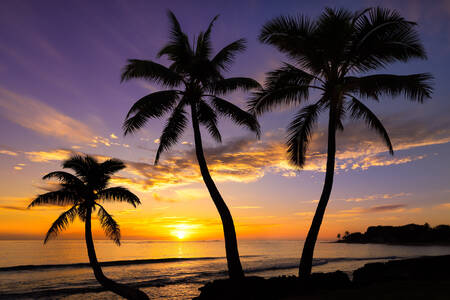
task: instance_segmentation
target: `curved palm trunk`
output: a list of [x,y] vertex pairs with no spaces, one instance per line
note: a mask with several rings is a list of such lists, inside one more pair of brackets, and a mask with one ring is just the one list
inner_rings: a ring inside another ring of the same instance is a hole
[[333,182],[335,164],[336,142],[336,121],[335,112],[331,104],[330,109],[329,123],[328,130],[328,142],[327,159],[325,180],[322,193],[309,231],[306,239],[304,245],[299,267],[299,277],[308,278],[311,273],[314,250],[317,239],[327,204],[329,200],[331,193]]
[[127,299],[149,299],[147,295],[143,292],[138,289],[127,286],[116,282],[108,278],[104,275],[100,266],[97,259],[92,236],[91,227],[91,211],[92,210],[88,209],[86,214],[85,227],[85,236],[88,255],[90,264],[94,272],[95,277],[100,284],[106,289],[115,293]]
[[195,105],[191,105],[191,110],[194,133],[196,155],[200,169],[204,182],[217,209],[221,218],[224,234],[228,271],[230,279],[240,279],[244,277],[244,275],[239,256],[236,234],[233,220],[230,212],[228,208],[210,175],[203,151],[201,135]]

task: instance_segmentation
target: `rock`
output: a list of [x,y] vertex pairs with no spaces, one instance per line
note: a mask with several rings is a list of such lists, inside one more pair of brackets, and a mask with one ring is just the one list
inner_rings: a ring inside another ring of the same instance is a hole
[[411,259],[389,261],[385,263],[370,263],[361,268],[354,271],[353,274],[353,284],[366,284],[380,282],[385,282],[395,280],[413,280],[417,279],[424,280],[443,279],[450,278],[450,274],[448,271],[450,268],[450,255],[445,256],[423,257]]

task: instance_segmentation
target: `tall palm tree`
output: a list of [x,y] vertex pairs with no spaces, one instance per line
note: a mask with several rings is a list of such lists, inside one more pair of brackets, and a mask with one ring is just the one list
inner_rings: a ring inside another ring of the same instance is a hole
[[213,19],[206,30],[198,35],[196,42],[190,43],[188,37],[182,30],[178,21],[173,13],[169,11],[168,14],[171,26],[169,42],[159,52],[157,57],[166,56],[170,62],[169,67],[147,60],[130,60],[124,69],[122,75],[122,81],[137,78],[146,79],[168,88],[168,90],[158,91],[143,97],[132,106],[123,125],[125,134],[131,133],[143,127],[149,119],[163,117],[167,112],[171,113],[164,127],[155,159],[156,165],[162,152],[169,150],[180,138],[188,124],[188,117],[185,108],[190,107],[190,113],[194,134],[196,156],[204,182],[217,209],[221,218],[223,227],[228,267],[229,278],[240,278],[244,276],[239,257],[235,229],[232,217],[228,208],[214,182],[210,174],[204,154],[200,129],[200,125],[204,125],[214,140],[221,143],[221,135],[217,127],[217,115],[228,117],[237,124],[248,128],[259,136],[260,130],[258,122],[254,116],[222,98],[221,96],[239,89],[244,91],[260,87],[255,80],[242,77],[224,78],[222,72],[227,71],[234,59],[235,55],[245,49],[245,39],[240,39],[224,47],[216,55],[212,57],[211,37],[211,30],[217,17]]
[[147,295],[140,290],[120,284],[108,278],[104,275],[97,259],[92,236],[91,225],[91,218],[92,212],[96,211],[101,225],[107,237],[120,246],[120,226],[99,202],[110,201],[125,202],[135,206],[141,203],[137,196],[124,187],[107,187],[111,175],[125,168],[122,161],[115,159],[110,159],[100,163],[94,158],[88,155],[84,156],[75,155],[63,162],[62,167],[73,170],[75,174],[63,171],[57,171],[49,173],[42,178],[45,179],[57,178],[60,182],[60,189],[40,195],[29,204],[28,208],[43,205],[71,206],[68,210],[61,214],[51,226],[44,239],[44,244],[57,236],[59,232],[66,229],[71,224],[77,215],[85,224],[85,238],[89,260],[96,279],[105,288],[128,299],[148,299]]
[[269,73],[264,88],[255,93],[249,104],[252,111],[256,114],[261,114],[279,105],[288,104],[300,105],[309,100],[309,92],[314,89],[320,93],[316,102],[302,107],[287,128],[287,150],[290,162],[301,169],[305,163],[305,154],[319,114],[328,110],[328,145],[325,180],[322,193],[310,228],[305,242],[299,268],[299,276],[309,276],[311,272],[314,248],[332,188],[335,164],[336,144],[336,131],[344,129],[342,121],[347,115],[354,119],[361,119],[381,136],[392,155],[393,148],[387,132],[380,120],[360,99],[364,98],[378,101],[381,96],[385,95],[394,97],[402,94],[409,100],[421,103],[431,95],[432,90],[430,83],[432,76],[427,73],[404,75],[378,74],[379,75],[365,74],[395,62],[406,62],[413,58],[425,59],[426,55],[413,23],[406,20],[393,10],[378,8],[371,8],[355,12],[342,9],[333,9],[328,8],[314,21],[305,16],[289,17],[282,16],[274,19],[264,25],[259,37],[261,42],[272,45],[292,59],[295,65],[286,63],[281,67]]

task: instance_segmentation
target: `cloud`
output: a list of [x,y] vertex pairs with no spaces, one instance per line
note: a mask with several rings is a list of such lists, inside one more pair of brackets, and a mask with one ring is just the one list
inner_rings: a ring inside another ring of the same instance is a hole
[[368,195],[360,197],[349,198],[343,199],[338,199],[340,200],[344,200],[347,202],[360,202],[373,200],[390,199],[394,198],[410,196],[411,194],[412,193],[407,193],[401,192],[403,193],[389,194],[378,194]]
[[365,209],[362,210],[362,212],[368,213],[377,212],[396,211],[397,211],[406,207],[406,205],[402,204],[391,204],[389,205],[385,205],[375,206]]
[[19,211],[23,211],[27,210],[27,207],[14,206],[6,205],[0,205],[0,210],[10,210]]
[[450,209],[450,203],[443,203],[439,205],[438,204],[438,208],[443,208]]
[[310,217],[314,215],[314,213],[312,212],[297,212],[295,213],[294,214],[294,215],[299,216],[306,217]]
[[260,206],[233,206],[234,209],[259,209],[263,207]]
[[327,217],[332,218],[353,217],[362,214],[374,213],[385,212],[401,212],[405,210],[406,206],[405,204],[386,204],[388,205],[383,205],[367,207],[355,207],[350,209],[344,210],[339,210],[338,212],[334,213],[327,214]]
[[57,150],[45,151],[41,151],[25,152],[25,154],[30,161],[35,162],[42,162],[57,161],[61,161],[66,159],[70,157],[70,155],[75,153],[75,152],[68,150],[63,149],[59,149]]
[[114,139],[118,139],[118,137],[113,133],[111,133],[110,136],[110,138]]
[[1,149],[0,151],[0,155],[1,154],[12,156],[17,156],[18,154],[18,153],[11,151],[3,149]]
[[34,131],[40,134],[77,142],[89,142],[94,135],[90,128],[81,122],[70,117],[60,112],[41,101],[32,98],[17,94],[1,87],[0,88],[0,105],[3,116],[7,119],[23,127]]
[[[238,182],[243,183],[257,181],[268,173],[284,176],[293,177],[306,171],[319,172],[325,171],[326,155],[326,135],[324,130],[317,130],[313,137],[312,141],[307,153],[307,162],[303,170],[298,170],[290,165],[287,160],[284,129],[266,133],[263,140],[257,140],[252,137],[241,137],[228,140],[223,144],[213,147],[205,147],[204,151],[212,177],[218,182]],[[404,164],[426,158],[426,154],[408,154],[404,150],[450,142],[450,122],[443,120],[437,120],[438,126],[434,123],[429,126],[429,122],[421,122],[418,118],[413,122],[401,121],[401,115],[394,118],[387,118],[386,122],[392,132],[392,140],[396,149],[404,151],[397,151],[395,156],[390,156],[377,136],[370,134],[364,126],[345,126],[349,129],[338,136],[338,147],[336,157],[336,171],[340,172],[356,170],[365,170],[369,168]],[[164,154],[158,165],[127,160],[127,169],[112,178],[114,184],[122,184],[142,192],[148,192],[155,188],[160,189],[202,182],[202,177],[199,170],[194,149],[189,147],[169,152]],[[63,149],[46,152],[25,152],[31,161],[44,161],[65,159],[71,152]],[[347,202],[355,202],[368,201],[376,198],[387,199],[409,196],[405,193],[397,194],[380,194],[349,198]],[[180,195],[174,194],[165,198],[160,196],[160,201],[170,202],[175,199],[179,199]],[[96,137],[99,143],[112,143],[109,139]]]

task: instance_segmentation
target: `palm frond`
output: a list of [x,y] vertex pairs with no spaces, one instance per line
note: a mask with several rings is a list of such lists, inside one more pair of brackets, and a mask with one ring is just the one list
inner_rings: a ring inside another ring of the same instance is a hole
[[228,101],[218,97],[213,97],[211,101],[216,111],[222,115],[226,117],[231,119],[232,121],[238,125],[246,127],[253,132],[259,137],[260,135],[260,127],[259,123],[254,115],[247,112],[243,110],[237,106]]
[[277,89],[261,89],[256,91],[252,93],[252,96],[248,102],[249,111],[257,115],[262,114],[277,107],[294,104],[299,104],[308,99],[309,95],[309,86],[286,85]]
[[172,11],[168,11],[168,15],[171,27],[169,37],[169,42],[158,52],[157,57],[160,57],[166,55],[168,59],[174,62],[169,69],[178,73],[183,73],[190,62],[194,56],[193,51],[189,43],[189,40],[187,36],[182,30],[180,25]]
[[168,91],[159,91],[148,95],[142,98],[135,103],[127,114],[126,119],[123,125],[124,135],[132,133],[139,129],[143,127],[149,119],[162,117],[162,116],[173,108],[178,98],[178,92],[173,90]]
[[60,231],[65,230],[68,226],[69,224],[73,222],[77,214],[77,205],[74,205],[68,210],[61,214],[57,219],[51,226],[46,235],[44,240],[44,244],[48,242],[47,241],[56,237]]
[[73,205],[77,203],[82,200],[79,194],[71,190],[61,189],[61,190],[45,193],[38,196],[28,205],[28,209],[35,206],[47,205],[51,205],[62,206]]
[[372,111],[360,101],[353,97],[351,102],[349,104],[349,108],[352,118],[357,119],[363,119],[370,129],[374,129],[383,139],[385,143],[388,148],[391,155],[394,154],[392,145],[388,134],[382,123]]
[[354,43],[349,55],[353,69],[363,71],[367,71],[378,68],[397,61],[401,61],[405,62],[412,58],[426,58],[426,54],[423,46],[420,41],[417,31],[414,29],[415,23],[405,20],[397,11],[378,7],[370,10],[355,22],[355,32]]
[[42,179],[46,180],[47,179],[55,178],[64,183],[72,185],[77,185],[82,186],[83,184],[83,182],[78,178],[74,175],[70,173],[62,171],[53,171],[55,172],[51,172],[42,177]]
[[103,174],[108,176],[113,174],[125,168],[126,168],[126,166],[123,161],[122,161],[118,159],[112,158],[113,159],[109,159],[100,164],[100,167],[101,171]]
[[197,57],[202,58],[208,59],[211,54],[212,50],[210,35],[212,27],[219,16],[217,14],[211,21],[206,31],[200,33],[197,40],[196,55]]
[[310,140],[312,133],[313,128],[317,121],[317,119],[322,107],[320,101],[314,104],[306,106],[300,110],[294,118],[289,125],[287,129],[288,134],[287,139],[287,151],[290,163],[300,168],[303,168],[305,164],[305,156]]
[[197,106],[198,110],[198,119],[200,124],[204,125],[207,129],[212,138],[217,142],[221,144],[222,140],[220,132],[217,127],[217,117],[216,113],[208,104],[203,101],[200,101]]
[[295,17],[291,16],[282,16],[272,19],[264,25],[259,36],[259,40],[263,43],[273,45],[279,50],[295,60],[303,67],[314,72],[316,74],[320,73],[325,61],[323,55],[323,49],[319,49],[315,39],[314,38],[314,34],[317,29],[317,25],[306,16],[299,15]]
[[432,89],[432,82],[433,76],[428,73],[419,73],[421,74],[403,75],[404,76],[397,75],[383,74],[360,77],[347,77],[347,82],[346,89],[350,92],[355,92],[364,97],[378,99],[382,94],[394,97],[403,94],[408,100],[417,101],[421,103],[426,99],[431,97]]
[[114,187],[108,188],[98,192],[97,195],[98,199],[105,201],[110,201],[125,202],[130,204],[134,206],[135,207],[141,203],[138,197],[133,193],[127,189],[119,186],[120,187]]
[[219,69],[226,71],[228,71],[231,64],[232,64],[237,53],[242,52],[246,49],[246,40],[244,39],[240,39],[231,43],[220,50],[214,57],[211,61],[212,65],[217,67]]
[[153,61],[133,59],[129,59],[127,64],[123,69],[121,77],[121,81],[125,81],[136,78],[145,79],[149,80],[161,85],[169,87],[175,87],[181,84],[183,78],[175,72],[164,66]]
[[265,84],[265,89],[273,90],[285,87],[286,86],[309,86],[314,79],[322,80],[321,79],[311,74],[292,65],[287,63],[283,63],[283,66],[273,71],[267,73]]
[[214,94],[223,95],[237,90],[248,91],[254,89],[261,88],[260,84],[257,81],[250,78],[242,77],[234,77],[212,82],[207,88],[207,91]]
[[101,205],[97,204],[98,208],[99,206],[98,212],[98,216],[102,227],[105,232],[106,236],[112,240],[118,245],[120,246],[120,237],[121,239],[120,227],[116,221],[114,219]]
[[91,209],[96,208],[89,205],[86,203],[82,203],[78,206],[77,211],[77,215],[80,219],[82,222],[86,222],[86,220],[88,209],[89,209],[93,210]]
[[160,138],[160,143],[156,155],[155,160],[155,164],[157,164],[159,160],[161,153],[168,150],[178,141],[185,129],[188,122],[184,109],[184,105],[185,105],[184,101],[180,101],[178,105],[174,110],[172,114],[168,120],[162,134]]
[[97,160],[93,157],[88,155],[84,156],[78,155],[72,155],[69,159],[65,160],[62,165],[64,169],[65,168],[71,169],[75,171],[76,175],[83,178],[86,178],[92,171],[95,168],[99,165]]

